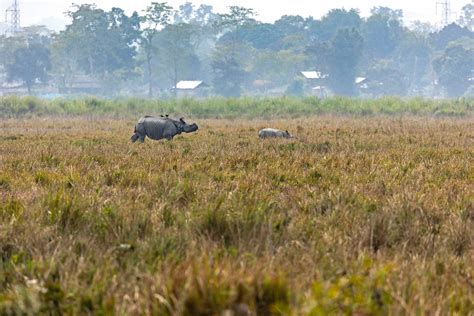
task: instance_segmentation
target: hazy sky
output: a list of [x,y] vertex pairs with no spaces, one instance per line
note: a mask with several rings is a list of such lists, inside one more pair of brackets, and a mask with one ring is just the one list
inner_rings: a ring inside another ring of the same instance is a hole
[[[419,20],[434,23],[441,21],[440,10],[436,11],[436,3],[442,0],[357,0],[333,0],[329,1],[307,0],[276,1],[250,0],[191,0],[196,6],[203,3],[213,5],[217,12],[224,12],[227,6],[236,5],[254,8],[258,14],[258,20],[272,22],[283,15],[294,15],[311,16],[319,18],[332,8],[358,8],[363,16],[368,15],[371,7],[378,6],[385,6],[395,9],[403,9],[407,21]],[[78,0],[20,0],[22,25],[39,24],[62,24],[61,20],[65,20],[64,12],[74,3],[94,3],[107,10],[113,6],[121,7],[128,12],[143,10],[152,0],[93,0],[88,1]],[[451,8],[454,14],[452,18],[454,21],[464,5],[472,0],[451,0]],[[176,8],[187,0],[168,0],[168,4]],[[1,0],[1,17],[6,7],[14,0]],[[158,0],[159,3],[167,0]]]

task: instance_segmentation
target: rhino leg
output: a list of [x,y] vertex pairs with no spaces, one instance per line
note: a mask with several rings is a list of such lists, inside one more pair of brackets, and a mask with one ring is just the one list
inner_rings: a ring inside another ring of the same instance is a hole
[[135,133],[131,138],[132,143],[134,143],[138,140],[142,143],[144,143],[145,139],[145,136],[137,133]]
[[131,138],[131,140],[133,143],[137,141],[138,140],[140,140],[141,143],[144,143],[146,135],[146,131],[143,123],[138,123],[135,127],[134,134]]
[[163,134],[163,138],[167,139],[169,141],[173,140],[174,136],[181,133],[177,133],[176,131],[176,127],[175,129],[173,125],[173,130],[166,130]]
[[139,136],[136,132],[133,136],[132,134],[131,141],[133,143],[135,143],[139,138]]

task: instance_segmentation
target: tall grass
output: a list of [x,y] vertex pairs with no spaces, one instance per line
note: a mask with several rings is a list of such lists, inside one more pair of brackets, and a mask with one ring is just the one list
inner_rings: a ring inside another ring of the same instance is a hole
[[409,99],[389,97],[374,100],[337,97],[322,100],[314,97],[301,99],[288,97],[276,98],[249,98],[227,99],[223,98],[163,100],[133,99],[120,99],[112,100],[93,98],[84,98],[67,100],[59,99],[48,101],[37,99],[33,97],[1,97],[0,102],[0,117],[17,117],[37,115],[101,115],[105,114],[123,117],[157,113],[184,114],[200,118],[210,118],[301,117],[318,114],[342,114],[357,115],[390,114],[434,115],[443,116],[460,116],[471,115],[474,108],[474,99],[446,100],[431,100],[420,98],[413,98]]
[[[135,119],[97,118],[39,118],[2,120],[0,138],[0,315],[71,314],[170,315],[471,315],[473,310],[474,242],[473,168],[472,163],[474,127],[472,118],[446,119],[385,117],[361,118],[322,116],[315,118],[264,120],[219,120],[197,119],[200,128],[197,133],[181,135],[171,141],[129,143]],[[300,140],[259,140],[256,133],[262,126],[273,126],[292,131]]]

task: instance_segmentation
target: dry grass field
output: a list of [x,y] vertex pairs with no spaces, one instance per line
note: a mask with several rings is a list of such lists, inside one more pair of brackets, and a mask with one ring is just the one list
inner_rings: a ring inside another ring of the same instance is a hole
[[[474,121],[472,117],[454,119],[374,116],[361,118],[324,116],[288,120],[196,120],[200,128],[197,133],[178,136],[172,142],[147,140],[144,144],[131,144],[129,140],[135,121],[130,119],[58,118],[5,119],[0,122],[0,315],[36,314],[163,315],[314,315],[341,314],[364,315],[474,315]],[[259,140],[257,129],[269,126],[287,129],[298,136],[299,140]]]

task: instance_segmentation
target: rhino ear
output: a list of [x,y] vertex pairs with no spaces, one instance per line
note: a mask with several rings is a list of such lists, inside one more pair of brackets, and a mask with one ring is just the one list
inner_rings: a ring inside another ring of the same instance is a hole
[[179,119],[182,124],[186,124],[185,120],[184,122],[184,117],[182,117]]

